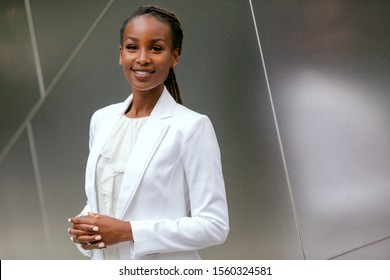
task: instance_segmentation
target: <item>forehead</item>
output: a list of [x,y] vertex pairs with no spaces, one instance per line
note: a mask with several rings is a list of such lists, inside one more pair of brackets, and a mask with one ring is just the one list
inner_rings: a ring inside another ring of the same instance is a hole
[[124,38],[131,37],[139,38],[152,37],[157,37],[162,38],[167,40],[171,38],[170,26],[166,23],[162,21],[151,15],[142,15],[136,17],[129,21],[124,31]]

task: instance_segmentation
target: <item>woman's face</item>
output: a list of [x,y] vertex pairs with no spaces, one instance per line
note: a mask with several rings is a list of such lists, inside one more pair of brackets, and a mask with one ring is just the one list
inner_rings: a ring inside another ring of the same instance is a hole
[[151,15],[142,15],[131,20],[127,25],[123,33],[122,46],[120,46],[120,61],[123,67],[124,73],[132,87],[133,93],[162,93],[164,82],[168,75],[170,67],[176,64],[178,59],[178,53],[177,49],[173,51],[171,32],[169,25],[160,21]]

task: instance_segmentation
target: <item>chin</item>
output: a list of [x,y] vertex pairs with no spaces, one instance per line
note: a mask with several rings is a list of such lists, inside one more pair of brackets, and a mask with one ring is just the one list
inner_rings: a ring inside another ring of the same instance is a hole
[[151,86],[144,85],[140,85],[135,83],[131,83],[131,86],[133,91],[135,90],[141,93],[147,93],[151,91],[158,90],[161,86],[161,90],[163,90],[164,84],[151,85]]

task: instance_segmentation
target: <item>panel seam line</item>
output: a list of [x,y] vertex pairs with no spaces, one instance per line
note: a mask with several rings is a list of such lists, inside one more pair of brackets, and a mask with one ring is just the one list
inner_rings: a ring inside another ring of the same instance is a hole
[[53,254],[52,253],[52,246],[50,229],[48,219],[46,206],[44,196],[43,186],[41,178],[39,165],[38,158],[36,150],[35,142],[32,128],[31,123],[27,123],[27,131],[31,154],[33,169],[34,172],[40,207],[41,213],[44,229],[46,242],[48,247],[49,255]]
[[[45,100],[71,63],[76,55],[84,44],[87,39],[93,31],[100,21],[105,14],[108,9],[115,0],[110,0],[103,10],[99,15],[92,25],[88,30],[82,39],[65,62],[51,82],[45,91],[43,87],[43,95],[40,87],[41,97],[36,103],[30,111],[27,116],[22,122],[13,135],[2,150],[0,154],[0,163],[4,160],[9,152],[15,144],[26,127],[41,107]],[[38,48],[36,49],[37,55],[34,54],[34,58],[36,65],[36,69],[41,69],[40,65],[38,52]],[[43,84],[43,77],[39,78],[39,74],[37,73],[39,81],[40,78]],[[32,29],[33,31],[33,27],[30,27],[30,33]],[[29,0],[25,0],[26,4]],[[32,24],[32,20],[29,24]],[[27,7],[28,3],[26,6],[27,11]],[[39,66],[37,66],[38,62]],[[38,61],[35,60],[38,59]]]
[[269,81],[263,53],[261,45],[261,42],[258,30],[252,2],[253,1],[249,0],[253,21],[257,39],[260,54],[264,73],[270,102],[273,116],[277,135],[283,166],[288,188],[295,222],[295,225],[297,232],[304,260],[306,259],[305,252],[302,240],[298,218],[297,211],[295,205],[295,200],[293,195],[291,183],[286,161],[283,144],[282,141],[275,109],[274,103]]
[[388,239],[390,239],[390,236],[389,236],[382,238],[364,245],[358,247],[348,251],[344,252],[333,257],[329,258],[329,260],[333,260],[345,255],[347,255],[351,253],[372,245],[379,243]]
[[40,60],[38,48],[35,31],[33,21],[30,3],[30,1],[28,0],[23,1],[25,2],[26,12],[31,41],[34,60],[35,64],[36,72],[39,88],[41,98],[44,98],[46,95],[45,87]]

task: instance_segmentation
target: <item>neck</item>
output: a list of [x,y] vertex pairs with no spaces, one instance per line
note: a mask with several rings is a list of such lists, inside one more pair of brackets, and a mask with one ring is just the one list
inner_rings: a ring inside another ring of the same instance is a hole
[[133,89],[133,99],[132,103],[126,113],[126,116],[133,118],[145,117],[150,115],[154,108],[163,91],[164,87],[161,87],[161,89],[156,89],[152,91],[146,92],[145,91],[141,92],[137,90]]

